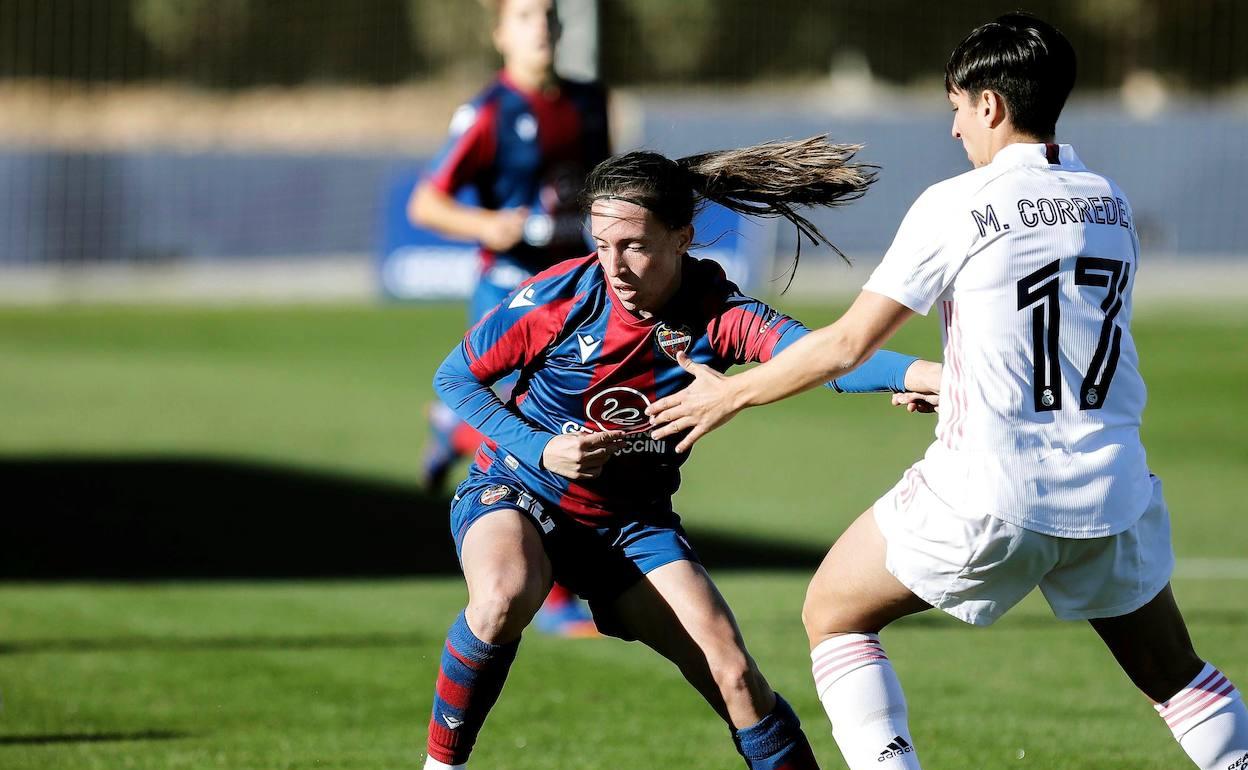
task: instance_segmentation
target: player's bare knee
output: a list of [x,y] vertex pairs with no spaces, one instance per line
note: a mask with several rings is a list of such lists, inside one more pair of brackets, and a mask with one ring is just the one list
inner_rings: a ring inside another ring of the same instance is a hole
[[801,612],[801,618],[809,639],[814,643],[834,634],[845,632],[843,615],[838,609],[842,606],[835,598],[819,590],[813,582],[808,590]]
[[711,661],[711,672],[717,688],[726,704],[740,703],[753,700],[761,689],[765,689],[766,684],[759,671],[746,654],[730,654]]
[[803,605],[801,612],[801,619],[808,636],[812,637],[818,634],[822,625],[822,618],[820,610],[817,605],[811,602],[808,594],[806,602]]
[[475,634],[484,641],[491,643],[507,643],[517,638],[532,619],[541,603],[541,594],[526,587],[521,583],[500,581],[475,592],[470,598],[467,613],[470,625]]

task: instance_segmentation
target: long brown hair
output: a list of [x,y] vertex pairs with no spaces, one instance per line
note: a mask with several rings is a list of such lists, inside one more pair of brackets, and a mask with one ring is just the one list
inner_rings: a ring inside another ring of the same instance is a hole
[[586,181],[584,199],[587,210],[595,200],[611,198],[629,201],[650,211],[671,229],[687,226],[706,200],[746,215],[783,218],[795,224],[799,235],[793,270],[789,278],[790,286],[797,268],[803,236],[813,244],[824,243],[848,262],[846,256],[809,220],[797,211],[798,207],[842,205],[862,197],[876,178],[875,165],[850,162],[863,145],[830,143],[825,135],[817,135],[806,139],[768,142],[737,149],[701,153],[673,160],[652,151],[635,151],[609,158],[593,168]]

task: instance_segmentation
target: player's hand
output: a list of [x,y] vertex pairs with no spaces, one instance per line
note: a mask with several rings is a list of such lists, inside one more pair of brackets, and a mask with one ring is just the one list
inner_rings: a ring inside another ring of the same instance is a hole
[[906,391],[918,394],[939,394],[943,372],[943,366],[939,363],[920,359],[913,362],[906,371],[904,384]]
[[940,396],[934,393],[930,394],[925,393],[906,392],[902,393],[894,393],[892,397],[892,405],[905,407],[909,413],[929,413],[938,412]]
[[529,215],[529,210],[523,206],[519,208],[505,209],[492,212],[480,237],[481,244],[493,252],[504,252],[510,250],[523,239],[525,224]]
[[557,435],[546,444],[542,457],[542,464],[545,469],[570,479],[581,480],[595,478],[601,474],[603,467],[625,440],[625,433],[621,431],[608,431],[587,434],[581,433]]
[[688,433],[676,446],[676,452],[686,452],[703,436],[730,420],[739,410],[734,404],[734,389],[730,378],[702,364],[697,363],[682,352],[677,354],[677,361],[685,370],[694,375],[694,381],[683,390],[655,402],[647,410],[656,429],[651,431],[652,438],[660,439],[688,431]]

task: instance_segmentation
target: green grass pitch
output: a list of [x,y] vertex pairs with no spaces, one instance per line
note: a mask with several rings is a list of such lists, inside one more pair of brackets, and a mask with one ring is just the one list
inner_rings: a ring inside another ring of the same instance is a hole
[[[0,769],[71,768],[411,768],[419,765],[442,634],[466,595],[457,576],[378,580],[0,583]],[[115,458],[160,456],[218,458],[411,485],[415,476],[432,371],[460,331],[463,311],[456,306],[373,308],[0,310],[0,461],[50,457]],[[973,630],[933,612],[900,623],[885,636],[909,697],[915,741],[929,768],[1175,768],[1187,760],[1087,627],[1056,622],[1035,595],[990,630]],[[1174,583],[1200,652],[1248,686],[1248,528],[1243,525],[1248,484],[1248,421],[1241,402],[1248,375],[1248,309],[1165,306],[1137,309],[1135,333],[1151,395],[1144,426],[1151,466],[1166,482],[1181,570]],[[881,398],[816,393],[745,414],[698,446],[676,502],[690,527],[746,540],[824,547],[913,461],[931,438],[932,420],[891,410]],[[739,768],[727,732],[671,666],[640,646],[612,640],[566,641],[530,634],[473,757],[478,768]],[[810,684],[799,611],[809,568],[715,572],[764,671],[801,714],[824,768],[843,767]],[[892,348],[934,355],[938,336],[933,320],[911,322]],[[808,306],[790,309],[811,324],[829,321],[837,308]],[[0,522],[37,513],[38,504],[7,500]]]

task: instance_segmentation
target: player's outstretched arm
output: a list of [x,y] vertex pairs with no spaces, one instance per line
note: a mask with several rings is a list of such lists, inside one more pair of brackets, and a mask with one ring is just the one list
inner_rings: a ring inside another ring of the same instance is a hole
[[[810,334],[810,330],[798,320],[759,300],[742,294],[738,288],[723,278],[726,294],[722,309],[708,325],[708,338],[715,353],[734,364],[753,363],[766,363],[802,338]],[[939,385],[940,365],[908,355],[880,348],[851,373],[825,384],[836,393],[935,392]],[[934,370],[935,378],[928,376]]]
[[878,393],[891,392],[895,394],[913,393],[935,396],[939,391],[942,368],[941,364],[880,348],[863,363],[848,374],[829,382],[827,386],[839,393]]
[[495,392],[473,372],[463,342],[446,357],[434,376],[435,392],[461,419],[484,436],[495,442],[523,462],[535,468],[540,467],[546,447],[557,435],[541,429],[506,407]]
[[522,240],[529,211],[525,208],[493,210],[463,204],[426,179],[415,188],[408,202],[408,216],[412,224],[430,229],[449,238],[477,241],[488,249],[498,252],[509,250]]
[[[652,434],[657,439],[688,430],[688,434],[677,446],[677,451],[687,451],[704,435],[726,422],[746,407],[762,405],[786,398],[847,374],[872,355],[914,313],[908,307],[881,295],[864,290],[845,314],[833,324],[814,331],[798,340],[770,361],[741,374],[728,377],[682,356],[681,363],[696,379],[682,391],[655,402],[647,411],[656,427]],[[931,375],[924,370],[916,373],[916,377]]]
[[920,359],[912,363],[905,373],[905,392],[917,394],[930,394],[935,395],[939,393],[943,371],[943,365],[937,362]]
[[932,413],[937,411],[940,403],[940,392],[943,373],[943,364],[920,359],[913,362],[905,373],[904,390],[894,393],[891,400],[893,405],[906,408],[910,413]]

